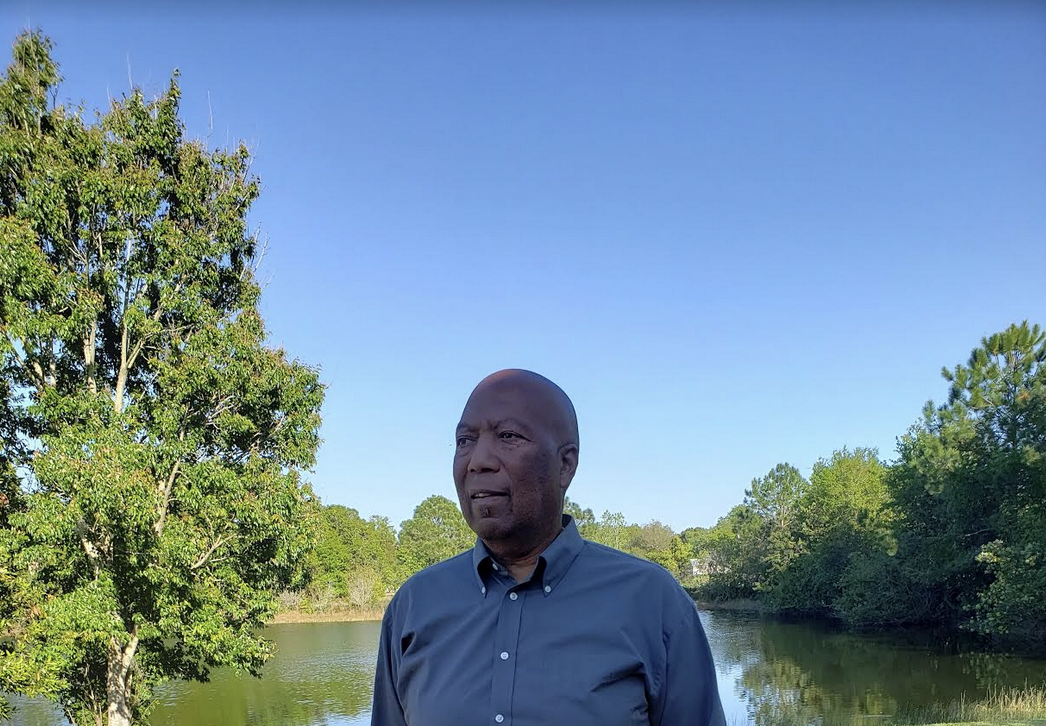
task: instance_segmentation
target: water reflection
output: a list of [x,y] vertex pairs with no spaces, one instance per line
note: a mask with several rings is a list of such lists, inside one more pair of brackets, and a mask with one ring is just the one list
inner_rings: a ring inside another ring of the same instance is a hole
[[265,633],[277,643],[277,655],[265,667],[262,679],[244,677],[229,671],[217,672],[208,684],[182,682],[167,684],[150,719],[152,726],[342,726],[368,722],[375,659],[379,632],[379,623],[332,623],[272,626]]
[[[216,670],[209,683],[169,682],[157,689],[157,702],[149,721],[152,726],[351,726],[368,723],[374,670],[380,626],[377,622],[360,623],[294,624],[271,626],[264,633],[277,644],[277,655],[264,666],[262,679],[257,679],[228,670]],[[20,726],[68,726],[68,722],[48,702],[14,698],[17,712],[14,723]]]
[[901,707],[920,707],[959,699],[976,700],[984,697],[990,688],[1046,685],[1046,661],[965,650],[961,641],[940,641],[924,634],[854,634],[817,624],[783,622],[730,613],[708,613],[705,618],[709,639],[720,673],[720,687],[729,721],[747,720],[758,726],[781,722],[782,716],[798,724],[817,722],[827,724],[863,721],[874,723],[876,718],[894,714]]
[[[812,623],[788,623],[729,613],[702,613],[716,662],[720,689],[729,724],[752,723],[756,726],[782,723],[782,717],[796,724],[877,724],[881,716],[893,714],[899,708],[945,703],[964,695],[968,699],[982,698],[990,687],[1046,685],[1046,660],[964,651],[960,642],[944,642],[923,636],[855,635]],[[151,726],[346,726],[368,723],[374,664],[379,633],[379,623],[333,623],[271,626],[265,633],[277,643],[278,653],[265,667],[262,680],[227,671],[215,671],[211,683],[169,683],[160,688]],[[61,726],[67,723],[48,703],[17,701],[19,726]]]

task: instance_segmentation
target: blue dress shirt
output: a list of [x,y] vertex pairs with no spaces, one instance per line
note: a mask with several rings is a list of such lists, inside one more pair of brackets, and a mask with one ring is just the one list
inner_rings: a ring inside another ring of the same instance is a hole
[[693,601],[666,570],[657,565],[581,538],[572,519],[564,516],[565,529],[541,556],[529,581],[516,583],[479,540],[474,549],[417,573],[396,593],[383,618],[374,691],[372,726],[620,726],[639,724],[658,726],[725,726],[711,654]]

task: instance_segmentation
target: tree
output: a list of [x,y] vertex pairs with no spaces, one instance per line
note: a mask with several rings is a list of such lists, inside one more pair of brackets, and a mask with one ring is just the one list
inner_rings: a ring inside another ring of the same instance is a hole
[[380,578],[378,574],[373,568],[364,566],[351,571],[346,575],[347,587],[347,595],[352,606],[358,609],[367,607],[374,603],[377,588],[380,584]]
[[398,545],[396,532],[386,516],[375,515],[368,518],[362,550],[369,566],[374,568],[378,574],[378,582],[375,588],[380,588],[380,592],[376,592],[376,597],[383,597],[389,595],[403,583],[409,575],[404,569],[398,555]]
[[[385,517],[372,517],[365,521],[356,510],[340,505],[328,505],[320,510],[316,531],[316,544],[308,560],[308,568],[313,589],[311,594],[314,601],[326,593],[369,605],[399,585],[404,578],[397,558],[395,533]],[[370,591],[364,599],[362,594],[364,583],[369,584]]]
[[476,537],[466,523],[458,506],[447,498],[439,495],[431,495],[417,506],[411,519],[402,522],[400,528],[399,546],[400,556],[408,572],[413,573],[458,554],[474,546]]
[[[25,457],[15,453],[20,447],[17,427],[13,425],[14,415],[7,404],[10,398],[9,382],[0,377],[0,543],[6,539],[10,516],[21,509],[21,498],[14,462]],[[0,558],[0,634],[7,634],[11,625],[11,618],[16,609],[12,573],[9,567]],[[0,696],[0,722],[10,717],[11,712],[9,703]],[[0,554],[4,550],[0,544]],[[4,647],[0,644],[0,654]]]
[[648,551],[645,557],[651,561],[661,565],[678,579],[683,579],[690,574],[691,551],[680,535],[674,535],[665,546],[659,549]]
[[600,520],[589,524],[586,533],[586,537],[595,542],[624,551],[626,550],[630,539],[627,521],[622,513],[605,510],[601,516]]
[[14,413],[21,450],[5,435],[3,457],[19,467],[19,506],[0,535],[0,556],[16,639],[0,653],[0,689],[56,700],[73,723],[118,726],[143,722],[154,685],[169,677],[205,679],[211,666],[233,666],[256,674],[272,647],[254,631],[276,610],[275,594],[300,582],[310,541],[310,491],[299,475],[314,462],[323,390],[315,371],[266,346],[254,272],[256,241],[247,229],[246,215],[259,190],[246,148],[210,151],[184,137],[176,73],[165,93],[151,103],[135,88],[89,124],[80,112],[49,104],[59,78],[49,41],[39,33],[26,33],[14,43],[14,60],[0,86],[0,352],[2,407]]
[[360,550],[366,524],[356,510],[339,505],[331,505],[320,508],[315,529],[315,545],[307,560],[310,584],[310,602],[315,602],[321,593],[344,598],[348,595],[347,573],[361,563]]
[[843,576],[852,563],[859,562],[873,552],[889,550],[892,516],[885,480],[886,470],[874,449],[857,448],[852,452],[845,448],[814,464],[809,484],[800,500],[796,526],[802,550],[779,575],[771,598],[778,608],[820,614],[838,614],[838,600],[842,593]]
[[947,403],[938,407],[928,402],[923,421],[898,442],[900,458],[890,477],[891,492],[903,517],[898,554],[926,606],[913,612],[917,620],[942,619],[990,634],[1046,632],[1046,610],[1041,595],[1046,584],[1046,331],[1024,322],[987,337],[971,353],[967,363],[941,372],[950,385]]
[[589,533],[596,521],[593,511],[589,508],[583,508],[568,497],[564,497],[564,513],[571,516],[573,518],[581,536],[587,538]]
[[685,572],[689,572],[689,562],[691,558],[691,550],[684,542],[670,527],[656,520],[641,526],[631,525],[627,527],[628,539],[625,549],[630,553],[661,565],[678,578]]
[[680,534],[686,560],[684,567],[681,574],[683,579],[694,585],[706,580],[710,572],[710,559],[709,554],[712,528],[698,527],[689,527]]
[[744,503],[760,521],[758,537],[763,565],[763,573],[756,584],[757,589],[765,591],[773,589],[776,579],[803,550],[797,530],[798,514],[803,497],[810,485],[795,467],[785,462],[777,465],[763,477],[752,480],[751,488],[745,492]]

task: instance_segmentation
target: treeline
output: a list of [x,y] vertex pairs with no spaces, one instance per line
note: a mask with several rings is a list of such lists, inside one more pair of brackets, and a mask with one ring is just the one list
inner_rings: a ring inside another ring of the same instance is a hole
[[[401,523],[397,532],[386,517],[376,516],[365,519],[355,510],[341,505],[323,506],[316,511],[315,544],[307,564],[311,584],[301,593],[283,593],[284,607],[307,612],[347,608],[364,610],[380,606],[409,576],[422,569],[471,548],[476,538],[465,522],[456,503],[441,495],[432,495],[417,506],[411,518]],[[567,498],[565,510],[575,518],[582,536],[656,562],[683,580],[692,575],[694,550],[687,538],[690,531],[679,535],[666,525],[656,521],[641,525],[628,523],[622,514],[607,511],[600,518]]]
[[[661,564],[704,600],[755,599],[770,610],[799,615],[837,618],[858,626],[915,624],[966,628],[983,634],[1046,637],[1046,333],[1024,322],[982,340],[966,364],[942,371],[949,387],[945,404],[926,403],[923,418],[899,438],[895,461],[886,462],[871,448],[842,449],[815,463],[808,479],[792,464],[782,463],[752,482],[742,501],[712,528],[690,528],[679,534],[657,520],[643,525],[627,522],[621,513],[605,512],[600,516],[568,499],[565,510],[575,518],[582,536]],[[303,610],[379,606],[410,574],[471,547],[475,541],[454,501],[431,495],[397,531],[386,517],[362,518],[356,511],[336,504],[317,510],[316,544],[308,563],[311,585],[302,595],[285,595],[285,605]]]
[[411,574],[470,548],[476,537],[467,526],[456,504],[445,497],[433,495],[417,506],[411,519],[402,522],[398,533],[386,517],[374,516],[364,520],[356,510],[340,505],[323,506],[316,512],[315,543],[306,564],[310,585],[301,593],[284,593],[283,600],[286,607],[306,611],[323,611],[347,606],[364,610],[382,604]]
[[838,618],[858,626],[925,624],[956,626],[993,636],[1007,635],[1046,641],[1046,334],[1037,326],[1025,322],[983,339],[966,364],[943,370],[949,393],[943,405],[926,404],[922,419],[899,438],[894,462],[886,463],[871,449],[840,450],[816,463],[808,480],[793,465],[781,464],[753,482],[744,499],[712,528],[689,532],[699,570],[706,576],[697,594],[704,599],[756,598],[774,611]]

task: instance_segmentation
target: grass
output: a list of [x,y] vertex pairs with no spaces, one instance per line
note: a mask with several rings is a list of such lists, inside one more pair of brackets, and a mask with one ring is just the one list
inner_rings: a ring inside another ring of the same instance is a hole
[[991,690],[983,701],[969,701],[963,698],[947,703],[923,707],[903,708],[895,715],[865,715],[837,719],[815,716],[805,709],[796,708],[794,704],[784,703],[762,710],[757,721],[761,726],[1046,726],[1046,687],[1032,688]]
[[269,624],[375,621],[381,621],[389,598],[367,604],[358,604],[346,598],[337,597],[332,588],[328,588],[307,593],[295,592],[284,592],[279,595],[279,611]]
[[384,608],[352,608],[343,610],[337,609],[328,610],[320,612],[280,611],[269,624],[298,623],[341,622],[374,621],[380,621],[384,613]]
[[937,704],[927,707],[904,709],[891,719],[891,723],[897,726],[908,726],[918,724],[936,724],[953,723],[976,724],[986,723],[997,724],[1032,724],[1046,726],[1046,687],[1021,689],[1013,688],[991,690],[983,701],[967,701],[964,697],[946,704]]

